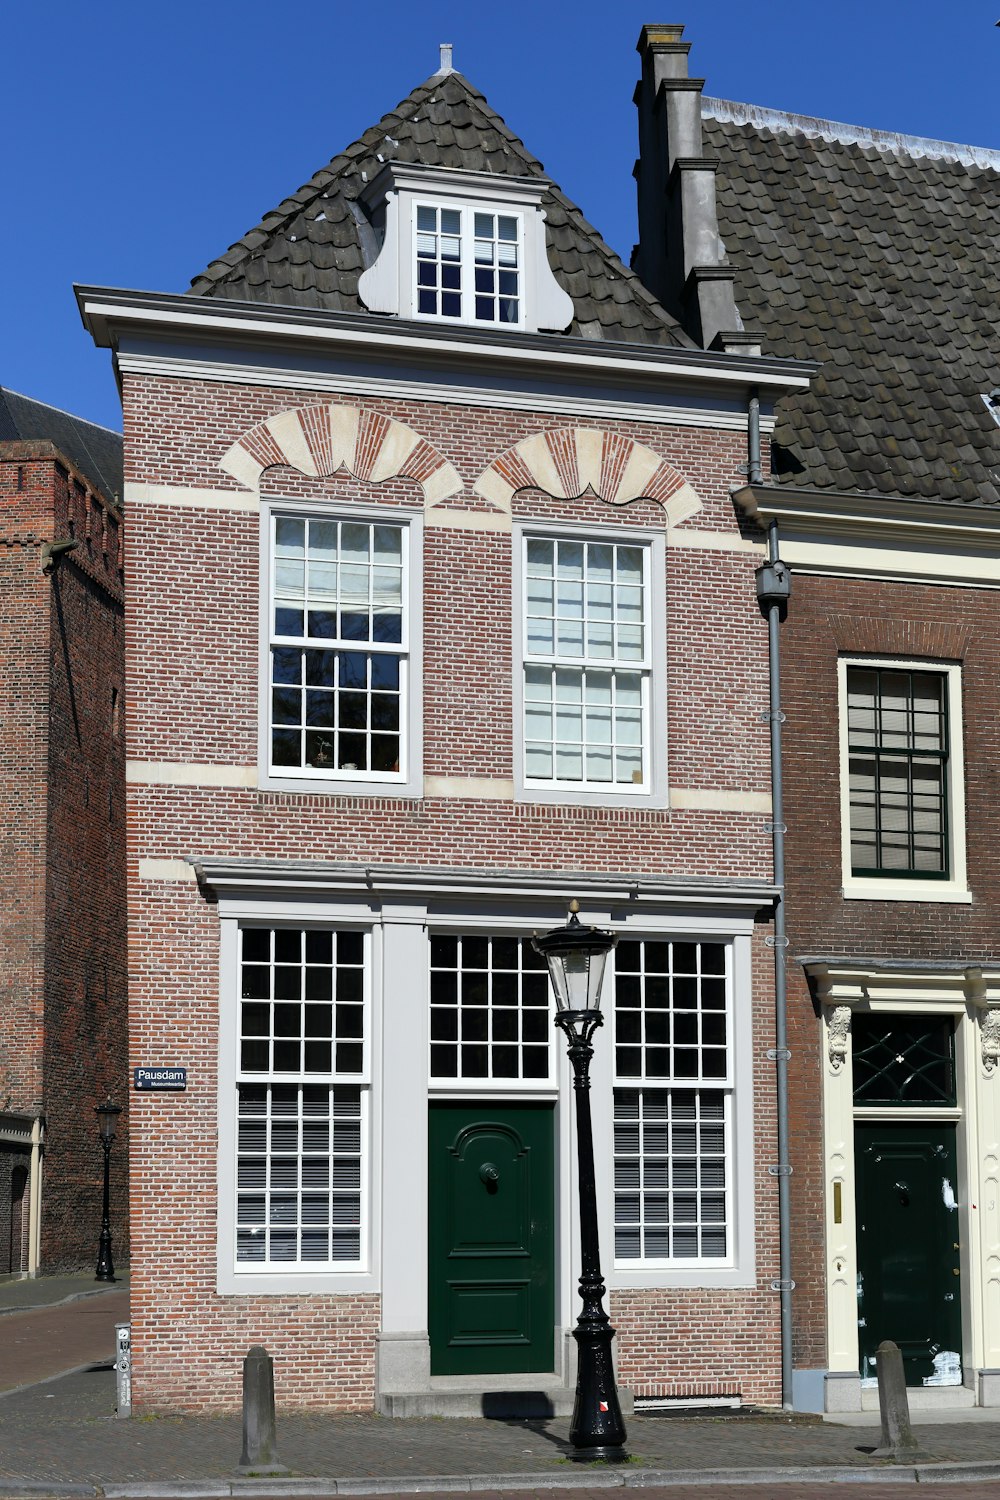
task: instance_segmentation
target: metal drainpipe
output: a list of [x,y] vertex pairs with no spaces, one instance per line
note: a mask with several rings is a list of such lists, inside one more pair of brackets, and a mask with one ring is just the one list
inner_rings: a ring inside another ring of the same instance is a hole
[[[789,1158],[787,1018],[785,900],[785,828],[783,812],[782,757],[782,714],[780,694],[780,626],[790,593],[789,573],[778,554],[778,522],[773,518],[768,525],[768,561],[756,570],[758,602],[768,621],[770,708],[767,717],[770,727],[773,871],[776,891],[774,926],[775,1047],[767,1052],[776,1066],[777,1162],[768,1171],[777,1178],[779,1218],[779,1278],[770,1284],[780,1295],[782,1406],[792,1409],[792,1293],[790,1229],[790,1167]],[[748,476],[750,484],[763,485],[759,398],[755,390],[748,404]]]

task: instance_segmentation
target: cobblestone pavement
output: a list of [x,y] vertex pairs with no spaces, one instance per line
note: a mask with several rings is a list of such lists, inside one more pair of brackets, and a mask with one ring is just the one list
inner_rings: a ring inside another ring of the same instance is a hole
[[[0,1479],[9,1495],[11,1480],[102,1485],[232,1479],[241,1452],[240,1416],[206,1418],[171,1416],[116,1419],[114,1371],[106,1365],[0,1398]],[[508,1421],[477,1419],[386,1419],[370,1416],[278,1415],[278,1450],[292,1475],[350,1478],[518,1475],[571,1484],[567,1451],[568,1420]],[[878,1442],[878,1428],[838,1427],[815,1419],[778,1416],[636,1417],[630,1423],[629,1448],[636,1461],[611,1482],[641,1483],[639,1470],[704,1471],[791,1468],[831,1465],[854,1469],[873,1465],[866,1451]],[[1000,1422],[922,1426],[921,1447],[938,1461],[1000,1461]]]
[[46,1380],[63,1373],[114,1356],[115,1350],[114,1322],[128,1320],[128,1291],[114,1287],[108,1295],[73,1300],[68,1306],[63,1303],[11,1313],[0,1321],[0,1393]]

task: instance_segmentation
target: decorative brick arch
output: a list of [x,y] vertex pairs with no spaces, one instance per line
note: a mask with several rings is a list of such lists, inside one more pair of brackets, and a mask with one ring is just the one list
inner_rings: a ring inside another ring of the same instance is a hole
[[229,449],[219,466],[247,489],[257,490],[263,471],[275,465],[287,465],[308,476],[326,477],[345,467],[355,478],[376,483],[397,476],[414,478],[421,486],[427,507],[463,490],[462,477],[434,446],[408,426],[367,408],[331,403],[325,403],[280,411],[246,433]]
[[576,498],[589,488],[602,500],[613,505],[623,505],[642,497],[659,502],[665,510],[667,525],[675,525],[697,513],[703,506],[695,490],[674,467],[649,448],[619,434],[605,430],[567,427],[540,432],[525,439],[495,459],[475,483],[475,492],[509,515],[514,494],[525,487],[537,487],[560,499]]

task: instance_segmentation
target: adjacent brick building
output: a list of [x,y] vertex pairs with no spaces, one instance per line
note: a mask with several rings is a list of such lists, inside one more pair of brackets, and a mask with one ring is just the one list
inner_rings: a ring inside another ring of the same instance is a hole
[[[124,638],[120,436],[13,392],[0,389],[0,783],[2,787],[0,929],[4,958],[0,980],[0,1275],[79,1270],[95,1264],[100,1224],[102,1162],[93,1107],[110,1095],[125,1105],[126,1011],[124,736]],[[127,1112],[115,1152],[113,1234],[118,1255],[127,1259]]]
[[710,266],[701,278],[694,338],[614,255],[475,89],[443,59],[441,69],[176,296],[80,288],[85,325],[113,353],[123,389],[129,545],[129,893],[132,1066],[186,1069],[186,1089],[132,1096],[133,1398],[137,1409],[224,1409],[238,1404],[241,1356],[257,1342],[274,1353],[279,1405],[395,1413],[480,1409],[483,1392],[547,1389],[557,1406],[571,1399],[577,1243],[567,1063],[552,1034],[546,980],[529,935],[563,919],[568,898],[620,936],[593,1079],[601,1226],[622,1382],[639,1396],[779,1399],[773,1083],[773,1017],[766,638],[753,587],[761,546],[729,499],[747,457],[748,403],[759,394],[767,431],[775,398],[806,385],[811,366],[761,356]]
[[707,97],[688,75],[680,27],[645,32],[646,68],[659,70],[655,113],[647,90],[636,268],[691,332],[690,286],[677,262],[678,226],[688,223],[691,180],[709,185],[736,304],[769,353],[820,362],[814,382],[778,402],[769,467],[733,497],[749,524],[776,529],[794,584],[782,637],[792,1165],[794,1401],[807,1409],[846,1409],[874,1403],[874,1349],[884,1337],[897,1341],[924,1404],[993,1406],[1000,1398],[1000,1204],[996,1184],[1000,1145],[997,767],[1000,763],[997,614],[1000,579],[1000,294],[995,241],[1000,192],[1000,152],[894,135]]

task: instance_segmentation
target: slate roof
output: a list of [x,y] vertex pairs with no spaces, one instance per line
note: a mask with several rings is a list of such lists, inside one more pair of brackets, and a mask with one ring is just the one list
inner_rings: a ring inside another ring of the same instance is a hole
[[52,442],[105,499],[121,501],[123,490],[122,434],[0,386],[0,440],[47,440]]
[[[357,197],[386,159],[506,175],[524,175],[548,180],[542,166],[461,73],[433,75],[260,222],[191,282],[194,295],[354,313],[366,312],[357,294],[358,277],[375,259],[374,233]],[[557,279],[574,300],[575,316],[568,333],[590,338],[692,347],[692,341],[603,240],[578,209],[553,183],[543,197],[550,262]]]
[[736,297],[745,325],[763,330],[765,353],[824,362],[808,393],[783,399],[777,411],[775,466],[777,479],[813,486],[990,505],[1000,504],[1000,429],[981,398],[1000,385],[1000,153],[896,137],[705,98],[703,102],[705,153],[721,162],[717,177],[719,228],[729,259],[737,268]]

